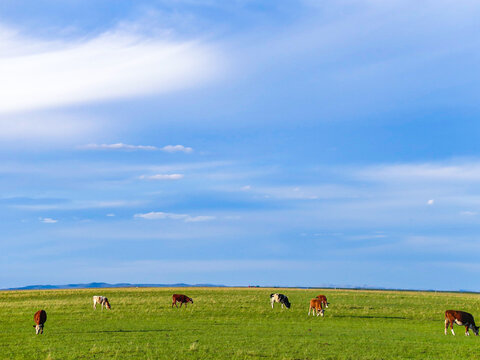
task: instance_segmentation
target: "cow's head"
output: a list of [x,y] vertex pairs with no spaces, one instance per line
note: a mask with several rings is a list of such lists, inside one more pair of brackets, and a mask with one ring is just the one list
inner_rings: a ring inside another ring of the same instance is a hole
[[105,304],[106,308],[111,310],[111,306],[108,300],[109,299],[105,299]]
[[471,326],[472,329],[475,335],[478,336],[479,334],[479,330],[480,328],[476,326]]
[[192,298],[188,298],[187,302],[189,302],[193,304],[193,299]]
[[36,333],[37,334],[43,334],[43,329],[44,325],[42,324],[38,324],[40,325],[33,325],[34,329],[35,327]]
[[291,305],[288,300],[289,299],[285,299],[284,304],[288,309],[292,306]]
[[325,304],[326,309],[327,307],[328,309],[329,304],[327,301]]

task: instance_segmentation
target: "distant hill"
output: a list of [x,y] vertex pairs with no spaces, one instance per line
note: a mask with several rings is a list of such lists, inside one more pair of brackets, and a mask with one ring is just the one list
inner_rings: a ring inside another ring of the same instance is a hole
[[[243,287],[241,286],[230,286],[215,284],[187,284],[183,283],[167,284],[141,284],[121,283],[113,284],[101,282],[91,282],[93,283],[81,284],[51,285],[31,285],[22,287],[8,288],[0,289],[1,290],[37,290],[60,289],[71,289],[122,288],[126,288],[130,287],[134,288],[149,287],[155,288],[170,287]],[[267,288],[280,288],[285,289],[289,288],[296,289],[316,289],[349,290],[376,290],[397,291],[430,292],[448,292],[471,293],[480,293],[479,291],[461,289],[459,290],[439,290],[427,289],[429,290],[415,289],[387,288],[382,287],[354,286],[344,286],[338,287],[333,285],[308,287],[302,286],[277,286],[279,285],[267,286],[250,285],[244,287]]]
[[100,282],[91,282],[93,283],[81,284],[52,285],[31,285],[22,287],[2,289],[5,290],[35,290],[58,289],[77,289],[100,288],[139,287],[225,287],[225,285],[203,284],[187,284],[183,283],[171,284],[136,284],[124,283],[112,284]]

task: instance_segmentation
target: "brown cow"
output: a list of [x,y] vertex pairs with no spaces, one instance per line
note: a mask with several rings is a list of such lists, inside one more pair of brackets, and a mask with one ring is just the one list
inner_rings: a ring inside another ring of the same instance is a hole
[[475,335],[478,336],[479,332],[479,327],[476,326],[473,316],[469,313],[461,311],[451,310],[447,310],[445,313],[445,335],[447,335],[448,326],[450,326],[452,334],[455,335],[453,328],[453,324],[455,323],[460,326],[465,326],[465,335],[470,336],[469,329],[472,329]]
[[319,295],[315,297],[320,300],[322,304],[322,305],[324,308],[328,308],[329,302],[328,304],[327,299],[325,295]]
[[33,325],[33,326],[36,330],[36,334],[43,334],[44,323],[45,323],[47,319],[47,315],[45,311],[44,310],[40,310],[35,313],[34,318],[36,325]]
[[193,299],[185,295],[181,294],[173,294],[172,297],[172,308],[174,304],[178,309],[177,301],[178,302],[180,302],[180,308],[184,303],[186,308],[187,307],[187,303],[189,303],[189,302],[193,304]]
[[322,302],[317,298],[315,298],[310,300],[310,305],[308,314],[309,316],[312,309],[313,309],[312,315],[315,316],[316,313],[317,317],[319,315],[324,316],[324,310],[322,307]]

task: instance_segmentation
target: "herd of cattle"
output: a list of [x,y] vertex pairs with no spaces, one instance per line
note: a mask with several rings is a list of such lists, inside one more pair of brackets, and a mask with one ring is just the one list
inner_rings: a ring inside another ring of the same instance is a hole
[[[476,326],[473,316],[469,313],[461,311],[451,310],[447,310],[445,313],[445,335],[447,335],[448,326],[450,326],[452,334],[455,335],[453,328],[454,323],[460,326],[465,326],[465,335],[470,336],[469,330],[471,329],[477,337],[479,334],[479,327]],[[310,300],[308,315],[312,312],[313,316],[324,316],[325,310],[328,306],[327,298],[323,295],[319,295],[315,298]],[[44,323],[47,321],[47,315],[45,310],[40,310],[35,313],[34,317],[36,334],[43,334]],[[288,310],[291,306],[288,297],[283,294],[277,293],[271,293],[270,298],[271,306],[273,310],[274,303],[280,303],[282,308],[285,306]],[[188,303],[193,304],[193,299],[183,294],[172,294],[172,308],[174,305],[178,308],[178,302],[181,308],[184,303],[186,308]],[[107,298],[103,296],[93,296],[93,307],[95,310],[97,304],[101,305],[102,311],[104,307],[111,310],[111,306]]]

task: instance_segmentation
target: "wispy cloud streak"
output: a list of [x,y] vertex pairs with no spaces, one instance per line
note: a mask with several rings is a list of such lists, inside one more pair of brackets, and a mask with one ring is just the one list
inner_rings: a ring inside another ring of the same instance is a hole
[[155,146],[147,145],[134,145],[121,143],[105,144],[96,144],[92,143],[80,147],[81,149],[94,150],[139,150],[158,151],[162,151],[170,153],[179,152],[189,153],[193,152],[193,148],[182,145],[167,145],[160,148]]
[[153,175],[147,176],[149,175],[144,175],[140,176],[140,179],[153,180],[179,180],[183,178],[185,176],[182,174],[155,174],[157,175]]
[[0,54],[0,77],[2,81],[0,85],[0,113],[8,113],[41,108],[49,108],[87,102],[136,96],[145,94],[170,92],[192,87],[216,78],[222,67],[219,52],[212,47],[197,41],[176,41],[153,38],[130,32],[113,30],[89,39],[72,42],[54,41],[47,42],[20,36],[13,30],[0,26],[0,38],[8,38],[9,52]]
[[187,222],[201,222],[213,220],[216,218],[213,216],[193,216],[186,214],[180,214],[160,212],[150,212],[148,213],[143,213],[135,214],[133,218],[140,218],[150,220],[161,220],[165,219],[174,220],[181,220]]

